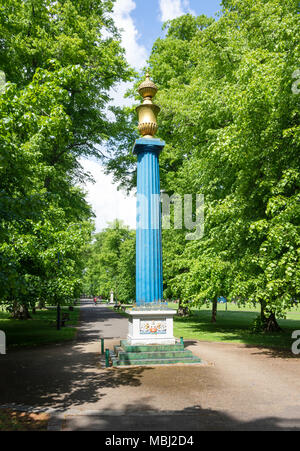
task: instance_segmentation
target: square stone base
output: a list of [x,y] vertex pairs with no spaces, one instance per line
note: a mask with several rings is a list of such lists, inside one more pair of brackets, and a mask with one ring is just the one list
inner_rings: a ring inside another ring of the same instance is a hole
[[128,332],[127,341],[129,345],[175,345],[176,340],[173,334],[173,318],[176,313],[176,310],[168,309],[162,310],[127,310],[126,312],[129,316]]

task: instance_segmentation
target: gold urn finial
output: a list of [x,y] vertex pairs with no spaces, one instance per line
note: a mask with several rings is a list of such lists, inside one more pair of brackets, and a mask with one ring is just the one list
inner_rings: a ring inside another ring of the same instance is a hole
[[158,129],[157,118],[160,109],[157,105],[153,104],[152,100],[155,96],[158,90],[155,84],[150,79],[150,75],[147,70],[146,77],[146,81],[142,82],[138,89],[139,94],[144,98],[143,103],[136,108],[139,120],[138,128],[142,136],[146,138],[153,138],[156,133]]

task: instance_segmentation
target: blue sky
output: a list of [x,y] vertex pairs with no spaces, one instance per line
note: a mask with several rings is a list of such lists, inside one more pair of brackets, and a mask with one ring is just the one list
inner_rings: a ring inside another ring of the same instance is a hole
[[122,31],[122,43],[126,50],[129,63],[136,68],[140,68],[144,66],[150,54],[153,44],[158,37],[163,35],[162,26],[165,21],[176,18],[183,14],[190,13],[196,15],[205,14],[209,16],[214,16],[221,9],[219,0],[116,0],[113,14],[116,26]]
[[[116,0],[113,16],[116,26],[121,30],[122,44],[126,51],[126,56],[130,65],[139,70],[145,67],[154,42],[159,36],[163,36],[162,25],[164,21],[178,17],[183,14],[190,13],[197,15],[205,14],[213,17],[220,9],[220,1],[216,0]],[[108,222],[112,222],[116,218],[121,219],[132,228],[135,228],[136,216],[136,201],[134,195],[127,196],[122,191],[118,191],[116,186],[113,182],[112,177],[104,174],[103,168],[100,163],[93,160],[81,160],[82,167],[93,176],[95,183],[86,183],[87,201],[91,204],[96,215],[96,231],[102,230]],[[130,103],[130,99],[124,100],[123,95],[130,86],[124,83],[115,87],[111,94],[115,105],[122,105]]]
[[[157,37],[162,35],[161,26],[162,28],[162,7],[164,6],[167,11],[176,13],[176,9],[181,8],[184,13],[189,12],[189,10],[197,15],[204,14],[210,16],[214,16],[220,9],[220,1],[216,0],[191,0],[187,2],[179,1],[176,5],[176,0],[170,0],[170,2],[165,2],[165,6],[158,0],[135,0],[136,7],[132,14],[133,19],[139,33],[139,42],[146,47],[148,54],[150,54],[152,46]],[[169,7],[169,3],[173,4],[173,10]]]

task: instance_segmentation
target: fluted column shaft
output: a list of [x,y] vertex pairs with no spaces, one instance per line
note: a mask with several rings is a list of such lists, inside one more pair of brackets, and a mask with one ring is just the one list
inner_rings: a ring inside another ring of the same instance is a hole
[[138,160],[137,165],[137,218],[136,241],[136,301],[139,306],[142,301],[146,303],[152,303],[163,299],[162,246],[161,229],[160,188],[159,165],[159,155],[164,146],[163,142],[157,139],[142,138],[136,141],[134,152],[137,156]]

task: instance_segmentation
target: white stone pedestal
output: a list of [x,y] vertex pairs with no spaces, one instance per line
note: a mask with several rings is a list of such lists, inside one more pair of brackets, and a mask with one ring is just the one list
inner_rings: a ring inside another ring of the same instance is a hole
[[110,304],[114,304],[114,294],[113,289],[110,293]]
[[126,313],[129,314],[129,324],[127,341],[129,345],[175,345],[176,340],[173,334],[173,318],[176,313],[176,310],[168,309],[162,310],[127,310]]

